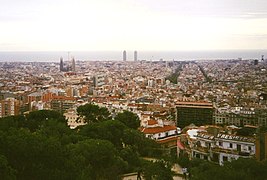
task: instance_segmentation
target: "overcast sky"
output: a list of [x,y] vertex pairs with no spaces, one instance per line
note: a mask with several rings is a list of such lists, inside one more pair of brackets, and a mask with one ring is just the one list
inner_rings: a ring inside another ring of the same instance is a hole
[[12,50],[17,51],[23,50],[27,51],[36,50],[42,50],[46,51],[53,50],[73,51],[80,50],[141,50],[211,50],[234,49],[267,49],[267,0],[0,0],[1,4],[0,9],[0,51]]

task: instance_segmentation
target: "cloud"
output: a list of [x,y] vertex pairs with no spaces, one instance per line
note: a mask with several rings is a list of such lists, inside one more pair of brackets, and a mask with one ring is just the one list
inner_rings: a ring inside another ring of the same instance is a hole
[[[240,41],[245,42],[256,48],[264,46],[267,47],[266,43],[257,44],[256,38],[263,38],[267,28],[267,12],[265,11],[267,4],[267,0],[174,0],[75,0],[48,0],[44,1],[38,0],[30,0],[24,1],[14,0],[10,0],[1,4],[0,11],[0,38],[2,42],[10,42],[16,44],[20,47],[42,50],[48,49],[53,50],[62,50],[66,49],[73,50],[107,50],[134,49],[138,47],[141,49],[157,50],[164,49],[197,49],[202,48],[206,49],[215,48],[239,48],[242,44],[231,45],[231,36],[236,34],[241,36],[235,38],[236,42]],[[254,39],[247,35],[255,35]]]
[[175,15],[182,16],[218,17],[229,18],[267,18],[267,12],[266,14],[267,4],[267,0],[160,0],[156,1],[148,0],[136,0],[139,6],[144,6],[148,9],[155,12],[167,13],[171,13]]

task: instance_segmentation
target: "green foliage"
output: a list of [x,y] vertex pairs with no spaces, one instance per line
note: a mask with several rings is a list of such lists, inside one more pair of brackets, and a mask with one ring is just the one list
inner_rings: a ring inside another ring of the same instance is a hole
[[164,161],[158,161],[154,162],[148,161],[146,162],[144,162],[143,169],[143,174],[145,179],[148,180],[171,180],[173,179],[172,174],[173,176],[173,172],[171,170],[171,165],[168,163]]
[[181,63],[177,68],[174,73],[173,73],[167,77],[165,78],[168,80],[172,83],[177,84],[177,78],[179,77],[181,70],[182,72],[183,63]]
[[127,166],[126,168],[127,172],[133,172],[137,170],[136,167],[140,167],[141,163],[140,160],[139,155],[134,147],[130,146],[127,146],[127,147],[121,150],[120,155],[123,160],[127,162]]
[[190,179],[195,180],[203,180],[207,179],[216,180],[234,179],[239,180],[248,180],[253,179],[260,180],[267,179],[267,171],[266,173],[267,162],[259,162],[254,159],[246,159],[240,158],[237,160],[235,160],[231,162],[226,162],[223,167],[206,161],[196,160],[191,164],[190,171],[192,178]]
[[77,109],[77,111],[80,117],[85,119],[88,123],[93,122],[98,122],[107,120],[111,119],[111,115],[107,108],[96,106],[98,105],[90,104],[85,104],[87,105],[79,106]]
[[122,147],[122,140],[121,138],[123,134],[123,132],[126,127],[125,125],[120,122],[115,120],[107,120],[107,121],[96,123],[90,123],[86,125],[80,129],[80,134],[84,136],[86,136],[90,138],[99,139],[108,140],[113,143],[116,147]]
[[17,116],[11,116],[5,117],[0,119],[0,130],[4,131],[5,130],[9,129],[10,128],[19,128],[24,126],[25,121],[25,117],[21,115]]
[[45,122],[49,120],[53,120],[57,122],[60,122],[66,124],[66,121],[64,117],[59,113],[55,111],[49,110],[43,110],[39,111],[34,111],[25,116],[21,115],[17,116],[11,116],[3,118],[0,119],[0,130],[6,130],[10,128],[26,128],[32,131],[35,131],[41,127]]
[[160,157],[162,154],[161,150],[160,145],[153,140],[145,137],[144,134],[137,130],[133,129],[125,129],[123,133],[122,139],[124,144],[127,146],[133,146],[141,156],[154,157]]
[[42,110],[38,111],[33,111],[29,113],[26,117],[27,120],[32,121],[30,120],[37,121],[35,120],[43,121],[51,119],[54,119],[60,122],[65,122],[65,118],[59,113],[57,111],[49,110]]
[[91,171],[91,172],[90,176],[94,178],[95,179],[112,179],[113,176],[115,180],[118,174],[122,172],[121,166],[122,167],[124,166],[124,162],[118,155],[118,153],[114,146],[109,142],[110,141],[89,139],[78,143],[78,144],[74,145],[70,145],[71,153],[72,151],[73,156],[79,155],[83,157],[84,158],[81,158],[79,163],[84,167],[88,167]]
[[117,114],[117,117],[116,115],[115,120],[117,120],[123,123],[128,127],[133,129],[137,129],[140,125],[140,121],[138,116],[136,116],[138,115],[129,111],[124,111],[124,112]]
[[16,178],[15,173],[16,175],[16,171],[11,167],[9,165],[6,157],[2,155],[0,155],[0,175],[1,179],[10,180],[15,180]]
[[207,82],[212,83],[212,79],[208,76],[202,66],[198,65],[199,68],[205,78]]
[[139,131],[134,129],[130,129],[128,128],[123,131],[123,135],[122,137],[124,144],[130,146],[128,145],[133,146],[137,146],[137,148],[141,148],[142,144],[141,143],[145,137],[144,138],[144,134],[143,134]]
[[188,155],[182,155],[177,159],[179,160],[177,160],[179,165],[182,167],[189,167],[190,163],[190,161]]
[[[117,179],[120,174],[137,171],[143,166],[140,160],[140,156],[156,156],[160,155],[159,146],[155,141],[148,139],[139,131],[133,125],[127,126],[124,119],[126,112],[117,120],[110,120],[109,112],[98,107],[94,111],[94,113],[89,113],[90,123],[78,129],[72,130],[67,126],[66,121],[62,115],[53,111],[38,111],[32,112],[25,116],[13,116],[0,119],[0,179],[67,179],[74,179],[81,180],[86,179],[90,180],[99,179]],[[136,118],[136,116],[130,113],[131,118]],[[96,117],[92,122],[91,117]],[[83,113],[86,111],[79,111]]]
[[242,128],[237,130],[237,135],[244,136],[254,136],[255,133],[256,135],[256,131],[257,129],[256,128],[244,127]]
[[73,168],[68,166],[68,155],[65,149],[56,138],[43,136],[37,133],[32,133],[26,129],[11,129],[1,135],[0,148],[1,149],[0,153],[6,156],[10,164],[17,172],[17,177],[20,177],[22,179],[42,179],[42,177],[47,177],[47,179],[60,179],[62,178],[67,179],[73,177],[71,173],[66,169]]

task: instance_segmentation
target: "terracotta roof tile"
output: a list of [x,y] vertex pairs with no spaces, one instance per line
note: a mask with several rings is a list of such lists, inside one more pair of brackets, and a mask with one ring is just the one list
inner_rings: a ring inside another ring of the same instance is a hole
[[155,120],[148,120],[148,125],[155,125],[159,123]]
[[170,136],[172,137],[163,138],[165,139],[161,139],[159,140],[158,138],[157,142],[161,144],[164,143],[170,142],[173,141],[177,141],[178,137],[176,136]]
[[165,132],[173,130],[177,130],[177,128],[175,126],[167,125],[163,127],[156,127],[146,128],[142,128],[141,131],[142,132],[146,134],[154,134],[158,133]]

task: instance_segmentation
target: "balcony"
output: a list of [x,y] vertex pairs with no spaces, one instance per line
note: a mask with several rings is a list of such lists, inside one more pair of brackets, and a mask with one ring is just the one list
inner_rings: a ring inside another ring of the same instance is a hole
[[255,154],[251,152],[238,151],[235,149],[226,149],[215,147],[211,149],[213,150],[211,151],[216,152],[230,154],[237,155],[245,157],[252,156]]

